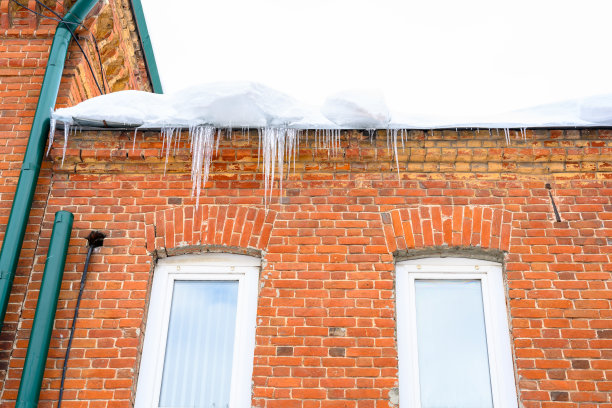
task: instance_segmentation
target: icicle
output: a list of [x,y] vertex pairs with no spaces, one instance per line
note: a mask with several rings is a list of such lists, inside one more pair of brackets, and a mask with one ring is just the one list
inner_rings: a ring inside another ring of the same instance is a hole
[[268,170],[267,169],[268,179],[268,188],[270,192],[269,200],[271,203],[271,200],[273,185],[275,169],[276,149],[275,134],[274,129],[266,129],[264,135],[268,134],[267,135],[267,144],[268,156],[266,161]]
[[291,165],[291,145],[292,141],[289,135],[289,129],[286,129],[285,143],[284,150],[285,157],[287,158],[287,168],[286,177],[288,177]]
[[196,194],[196,207],[199,206],[199,199],[202,185],[203,187],[208,180],[213,155],[215,128],[211,126],[199,126],[191,131],[192,137],[191,139],[192,143],[191,147],[192,153],[192,167],[191,171],[192,185],[192,195]]
[[56,127],[56,121],[57,120],[52,117],[50,119],[50,124],[48,147],[46,154],[47,155],[48,155],[51,149],[54,140],[54,136]]
[[193,139],[196,127],[193,125],[189,125],[188,132],[188,141],[189,145],[190,153],[193,153]]
[[337,157],[340,151],[341,131],[340,129],[336,129],[335,131],[334,150],[334,157]]
[[387,152],[389,155],[390,151],[390,138],[389,129],[387,129],[386,134],[386,138]]
[[162,131],[162,135],[164,142],[162,146],[162,151],[164,147],[164,145],[166,150],[165,159],[164,174],[165,174],[167,167],[168,160],[174,134],[177,128],[171,127],[168,128],[163,128]]
[[290,132],[291,136],[293,139],[292,151],[293,159],[293,170],[295,174],[296,168],[296,160],[297,156],[299,153],[300,135],[300,131],[294,130],[296,129],[291,129]]
[[339,152],[339,137],[340,131],[339,129],[335,129],[333,132],[333,139],[332,146],[333,144],[332,152],[334,157],[337,157]]
[[[324,149],[324,151],[327,147],[327,129],[321,130],[321,131],[319,139],[321,143],[321,149]],[[329,151],[326,153],[329,154]]]
[[63,167],[65,156],[67,148],[68,139],[70,132],[70,125],[66,123],[64,123],[64,143],[62,153],[62,158],[61,167]]
[[192,134],[192,142],[190,148],[192,152],[192,159],[191,174],[192,186],[191,195],[196,195],[196,207],[199,206],[200,186],[202,171],[202,159],[204,152],[203,128],[195,128]]
[[268,142],[269,136],[267,131],[263,128],[262,135],[262,163],[264,179],[264,207],[267,208],[267,196],[269,176],[269,155]]
[[202,141],[203,149],[204,157],[200,156],[200,167],[203,161],[203,173],[200,185],[198,182],[197,190],[196,207],[199,203],[200,189],[199,185],[204,186],[207,182],[209,177],[211,164],[212,160],[212,154],[214,138],[214,133],[215,129],[211,126],[207,126],[203,131]]
[[295,174],[296,168],[296,161],[299,154],[299,150],[301,134],[302,132],[299,130],[295,130],[294,128],[293,133],[294,131],[294,137],[295,139],[293,149],[293,170]]
[[324,150],[326,147],[326,130],[321,130],[320,133],[320,148]]
[[296,155],[299,154],[299,150],[302,137],[302,133],[303,133],[301,129],[295,129],[295,135],[296,139],[295,146],[295,153]]
[[335,132],[335,139],[334,156],[337,157],[340,151],[341,129],[337,129]]
[[325,149],[325,130],[320,130],[319,135],[319,146],[321,149]]
[[264,128],[262,135],[263,143],[262,147],[263,159],[264,183],[264,206],[267,210],[268,200],[268,190],[271,190],[271,183],[274,177],[274,167],[276,156],[276,152],[275,133],[273,128]]
[[[173,156],[176,155],[176,143],[178,138],[179,137],[174,137],[175,135],[173,135],[172,144],[172,152]],[[178,129],[176,132],[176,135],[177,136],[178,136]]]
[[504,128],[504,132],[506,141],[506,143],[509,147],[510,143],[510,132],[509,128]]
[[291,168],[291,162],[293,162],[294,173],[296,168],[295,161],[296,163],[296,157],[297,145],[299,144],[298,131],[295,129],[286,129],[286,154],[288,166],[287,167],[287,172],[286,179],[290,178],[289,177],[289,172]]
[[277,141],[278,159],[279,184],[279,203],[281,202],[282,196],[283,179],[284,169],[285,148],[286,136],[286,128],[277,129],[277,133],[276,137]]
[[338,137],[338,132],[340,132],[340,129],[334,129],[332,132],[332,154],[334,157],[338,157],[338,152],[339,148],[338,143],[339,138]]
[[220,128],[217,131],[217,136],[215,148],[215,155],[218,155],[218,151],[221,137],[221,132],[222,132]]
[[378,148],[377,143],[378,135],[375,130],[371,129],[369,131],[374,135],[370,140],[374,147],[375,160],[378,160]]
[[398,131],[397,129],[393,129],[392,133],[393,139],[393,146],[397,172],[398,176],[398,182],[400,179],[399,162],[397,146],[397,141]]
[[337,157],[339,153],[340,147],[340,134],[341,130],[340,129],[336,129],[334,132],[334,150],[333,148],[334,157]]
[[258,135],[258,143],[257,162],[257,169],[259,170],[260,157],[262,149],[261,150],[262,142],[262,129],[260,128],[257,129]]
[[287,173],[290,169],[291,155],[293,155],[294,165],[295,170],[295,158],[296,146],[299,142],[297,139],[298,132],[294,129],[282,128],[264,128],[262,131],[262,162],[264,177],[264,207],[267,209],[272,200],[275,175],[278,168],[279,188],[279,203],[282,196],[284,173],[284,166],[286,160],[288,162]]
[[325,129],[323,132],[323,143],[322,148],[326,150],[327,150],[328,158],[330,153],[329,150],[329,129]]
[[160,159],[163,155],[163,153],[165,145],[165,136],[164,131],[162,128],[160,131],[160,136],[162,140],[162,146],[160,150]]
[[190,151],[192,155],[191,175],[192,187],[191,195],[193,196],[196,189],[196,185],[199,179],[196,175],[198,171],[198,163],[200,160],[200,144],[202,141],[202,137],[201,139],[203,129],[200,127],[190,128],[191,140],[190,147]]
[[135,148],[137,133],[137,127],[134,131],[133,140],[133,145],[132,152],[136,151],[135,150]]
[[173,154],[175,155],[180,143],[182,133],[182,129],[179,128],[178,131],[177,136],[175,139]]
[[166,161],[167,160],[168,160],[171,146],[175,136],[175,132],[177,131],[177,128],[171,127],[169,133],[169,139],[167,145]]

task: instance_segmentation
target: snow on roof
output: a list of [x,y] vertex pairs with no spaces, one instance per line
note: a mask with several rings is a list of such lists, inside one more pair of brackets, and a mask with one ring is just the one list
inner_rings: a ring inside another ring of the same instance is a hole
[[234,83],[215,83],[196,86],[172,94],[155,94],[139,91],[122,91],[96,97],[85,101],[73,107],[56,110],[51,117],[57,121],[72,125],[115,127],[136,127],[149,128],[190,127],[204,125],[227,128],[238,128],[243,127],[254,128],[282,126],[329,128],[336,127],[315,108],[302,104],[288,95],[256,83],[238,82]]
[[386,105],[382,94],[370,91],[347,91],[330,96],[320,108],[303,104],[290,96],[257,83],[243,82],[230,83],[226,82],[196,86],[171,94],[157,94],[138,91],[123,91],[100,96],[85,101],[75,106],[56,110],[52,115],[54,121],[70,125],[101,127],[135,127],[148,128],[191,127],[205,125],[227,128],[249,128],[282,127],[300,129],[386,129],[491,128],[580,127],[612,126],[612,95],[603,95],[527,108],[515,111],[486,116],[460,119],[434,116],[418,116],[391,111]]

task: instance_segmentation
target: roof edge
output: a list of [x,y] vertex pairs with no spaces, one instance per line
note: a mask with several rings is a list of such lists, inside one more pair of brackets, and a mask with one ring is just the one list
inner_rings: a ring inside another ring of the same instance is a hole
[[140,0],[130,0],[131,7],[137,31],[141,44],[145,61],[145,65],[147,70],[148,76],[152,86],[154,93],[163,94],[163,89],[155,57],[142,5]]

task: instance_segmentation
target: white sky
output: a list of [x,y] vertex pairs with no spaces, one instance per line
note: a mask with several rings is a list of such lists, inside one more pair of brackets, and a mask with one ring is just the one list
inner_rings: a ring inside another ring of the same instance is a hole
[[320,105],[329,94],[346,89],[374,89],[382,91],[390,108],[400,112],[451,115],[485,114],[583,96],[612,92],[612,51],[611,0],[246,0],[142,0],[165,93],[199,83],[241,80],[260,82],[308,103]]

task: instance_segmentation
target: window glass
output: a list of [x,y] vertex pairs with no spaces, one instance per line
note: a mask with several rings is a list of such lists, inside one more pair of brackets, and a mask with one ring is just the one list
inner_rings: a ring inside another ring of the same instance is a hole
[[227,407],[229,403],[238,288],[238,281],[176,281],[174,284],[160,398],[160,407]]
[[500,263],[468,258],[443,257],[415,259],[397,263],[396,288],[400,407],[406,408],[490,408],[494,407],[517,408],[518,404],[511,347],[511,343],[502,268]]
[[154,273],[148,309],[142,355],[139,371],[134,408],[178,408],[195,407],[218,408],[239,408],[251,406],[257,301],[260,259],[251,256],[216,253],[176,256],[159,260]]
[[481,280],[415,280],[415,287],[418,359],[421,404],[424,408],[447,407],[465,408],[492,407],[492,400],[481,284]]

